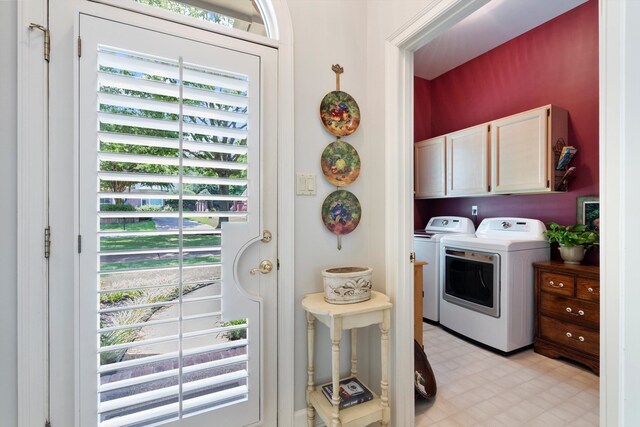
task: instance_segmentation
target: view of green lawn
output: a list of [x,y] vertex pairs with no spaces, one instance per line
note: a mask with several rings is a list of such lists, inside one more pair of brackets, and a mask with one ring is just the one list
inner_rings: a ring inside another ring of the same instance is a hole
[[[100,267],[102,272],[135,269],[155,268],[166,267],[176,267],[180,264],[177,259],[173,258],[171,259],[147,259],[131,261],[115,262],[102,263]],[[207,255],[205,256],[201,256],[184,258],[183,265],[210,264],[220,262],[221,256]]]
[[[106,237],[101,238],[100,245],[100,251],[136,249],[139,250],[152,249],[179,248],[179,235],[159,235],[160,236]],[[183,235],[183,247],[192,247],[215,246],[220,245],[221,239],[221,235],[201,234],[196,235]]]
[[131,223],[120,223],[100,224],[101,231],[149,231],[156,230],[155,222],[152,219]]

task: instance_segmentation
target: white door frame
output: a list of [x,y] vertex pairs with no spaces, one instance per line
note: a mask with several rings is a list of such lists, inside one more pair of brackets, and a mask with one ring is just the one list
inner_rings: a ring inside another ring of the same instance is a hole
[[[52,260],[59,265],[50,273],[43,257],[43,235],[48,213],[47,205],[46,130],[46,94],[44,88],[47,66],[42,57],[43,41],[41,32],[28,29],[30,22],[49,26],[46,0],[25,0],[18,8],[18,112],[17,171],[18,192],[17,221],[18,243],[17,287],[18,297],[17,319],[18,329],[18,425],[26,427],[41,427],[52,414],[48,406],[49,384],[45,380],[49,363],[47,310],[49,297],[45,285],[48,274],[56,275],[56,280],[74,283],[73,273],[72,230],[55,230],[56,218],[52,218],[53,230]],[[288,362],[294,358],[293,342],[294,330],[294,178],[293,83],[293,29],[286,0],[257,0],[278,47],[278,238],[278,256],[280,263],[278,290],[278,425],[293,426],[294,377],[293,365]],[[72,92],[71,82],[74,71],[75,42],[73,28],[79,9],[92,6],[83,0],[68,0],[57,4],[54,16],[63,17],[52,23],[52,70],[69,76],[69,81],[58,81],[56,89]],[[75,133],[67,118],[73,114],[69,96],[55,106],[66,111],[53,127],[53,140],[70,141]],[[73,425],[75,415],[73,391],[64,403],[54,410],[54,420],[60,425]],[[54,374],[64,380],[73,389],[76,380],[72,378],[73,366],[73,360]],[[236,31],[233,36],[255,42],[252,36]],[[70,181],[61,183],[64,192],[74,193]],[[66,336],[73,336],[73,325],[66,325]],[[70,356],[51,354],[52,361]],[[64,212],[55,212],[53,216],[68,215]]]
[[[386,166],[388,177],[386,188],[386,214],[388,218],[397,218],[396,222],[388,222],[386,260],[387,292],[394,302],[394,323],[392,369],[393,425],[415,425],[412,371],[405,368],[413,363],[412,354],[405,349],[412,348],[413,332],[413,298],[412,287],[400,284],[412,283],[413,274],[408,254],[412,251],[413,209],[413,169],[405,167],[413,163],[413,51],[488,2],[488,0],[434,0],[421,12],[387,39],[385,50],[385,86],[386,90],[385,133]],[[624,137],[621,133],[624,122],[624,87],[620,75],[625,64],[626,52],[620,48],[628,35],[624,33],[625,1],[614,2],[600,1],[600,141],[607,141],[600,144],[600,199],[604,206],[601,248],[601,278],[604,282],[601,313],[601,336],[600,419],[601,425],[623,425],[620,421],[632,411],[624,406],[624,383],[625,360],[621,349],[625,339],[620,333],[626,323],[621,305],[620,273],[625,266],[623,239],[619,232],[620,217],[624,198],[632,199],[631,190],[625,189],[621,168],[625,150]]]

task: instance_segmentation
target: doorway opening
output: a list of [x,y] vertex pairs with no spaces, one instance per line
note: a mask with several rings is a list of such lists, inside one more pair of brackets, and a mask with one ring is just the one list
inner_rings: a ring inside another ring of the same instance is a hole
[[[418,209],[414,210],[413,199],[410,195],[406,195],[407,199],[403,199],[401,195],[398,199],[394,199],[393,191],[399,190],[394,186],[392,191],[389,192],[392,202],[397,201],[397,206],[402,206],[403,212],[409,224],[402,229],[402,232],[406,233],[405,237],[393,238],[390,243],[397,246],[401,251],[403,247],[411,247],[410,243],[412,230],[407,230],[410,228],[416,229],[423,228],[430,217],[442,214],[452,215],[471,216],[471,206],[479,203],[473,203],[473,199],[469,199],[459,198],[455,199],[451,198],[440,201],[428,201],[420,202],[427,205],[423,212]],[[388,58],[391,57],[402,65],[397,71],[397,76],[402,82],[399,86],[403,92],[410,97],[414,93],[413,56],[413,52],[426,41],[430,41],[441,32],[430,27],[435,19],[433,16],[437,14],[434,12],[430,20],[428,17],[412,26],[413,34],[403,39],[401,35],[397,37],[390,42],[396,46],[399,46],[399,51],[391,50],[388,54]],[[392,113],[389,119],[392,123],[397,119],[397,122],[393,123],[391,130],[388,136],[403,141],[420,141],[417,134],[414,139],[412,132],[400,129],[402,125],[397,128],[393,125],[398,124],[406,124],[409,129],[413,128],[412,115],[413,102],[407,101],[400,101],[404,103],[405,112],[398,114]],[[390,161],[392,168],[397,164],[401,168],[403,163],[403,159],[411,159],[411,153],[407,152],[403,152],[404,147],[393,147],[398,149],[398,155]],[[440,108],[439,115],[449,112],[448,108],[455,110],[456,105],[446,105],[447,98],[439,98],[437,104],[432,104],[433,109]],[[413,181],[413,173],[406,174],[400,169],[394,171],[402,182],[408,183]],[[480,213],[481,217],[496,217],[501,215],[497,209],[492,210],[482,210],[482,205],[480,205]],[[473,11],[459,9],[453,10],[449,10],[447,16],[458,14],[458,21]],[[597,80],[593,84],[595,87],[594,91],[595,95],[593,103],[595,105],[593,121],[597,123],[598,119]],[[549,198],[548,203],[552,199],[560,196],[553,195],[547,196],[539,195],[541,196],[521,196],[530,198],[540,201],[545,197]],[[594,42],[597,48],[598,39],[597,32],[597,13],[595,13],[595,29],[593,37]],[[508,75],[506,63],[504,68],[498,67],[493,71],[496,75],[502,72],[506,75]],[[598,60],[596,55],[593,68],[593,72],[597,79],[598,73]],[[564,208],[568,211],[569,209],[574,210],[569,215],[573,216],[573,221],[575,221],[575,201],[569,207]],[[598,183],[597,179],[589,190],[597,194],[598,190]],[[449,129],[452,130],[458,130],[474,124],[480,123],[484,120],[479,120],[475,123],[469,123],[461,125],[458,129]],[[408,325],[411,320],[406,318],[406,323],[401,319],[402,313],[398,313],[398,321]],[[487,76],[480,76],[476,82],[484,84]],[[420,218],[414,218],[413,211],[421,213],[424,216]],[[494,118],[510,115],[506,112],[497,114]],[[442,212],[447,207],[460,210],[452,212],[450,211]],[[407,276],[411,273],[407,270],[398,274]],[[474,3],[475,9],[479,9],[483,4],[478,3]],[[433,133],[427,136],[437,136],[435,129],[430,129]],[[420,32],[415,28],[424,28],[419,36],[414,34]],[[594,139],[598,137],[597,125],[594,134]],[[472,103],[474,101],[467,95],[467,102]],[[404,345],[409,345],[410,338],[406,336],[407,340]],[[490,199],[481,199],[486,203],[491,203]],[[407,297],[406,305],[410,305],[410,299]],[[448,22],[452,26],[456,21],[452,20]],[[551,218],[539,218],[546,222]],[[594,151],[597,154],[597,139]],[[440,29],[445,25],[440,21]],[[440,133],[446,133],[448,130],[441,130]],[[532,215],[521,215],[528,217],[536,217]],[[409,292],[399,294],[408,296]],[[456,90],[462,90],[462,88],[455,88],[453,92]],[[458,94],[450,93],[451,97]],[[523,108],[519,111],[525,111],[527,108]],[[595,165],[596,169],[598,164],[596,159]],[[428,11],[425,16],[429,15],[431,11]],[[464,116],[464,111],[459,114]],[[403,355],[398,355],[399,360]],[[597,11],[597,5],[593,8]],[[512,113],[520,112],[516,110]],[[577,195],[573,192],[572,196]],[[544,105],[541,101],[540,105]],[[568,202],[565,206],[569,206]],[[402,283],[402,279],[398,282]],[[412,377],[408,374],[408,378]],[[418,116],[417,111],[415,116]]]

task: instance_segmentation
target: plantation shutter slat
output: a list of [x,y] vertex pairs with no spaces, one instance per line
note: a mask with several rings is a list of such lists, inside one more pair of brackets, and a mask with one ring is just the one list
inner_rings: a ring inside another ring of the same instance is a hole
[[[126,311],[134,309],[148,308],[163,307],[168,307],[168,306],[181,304],[181,302],[177,300],[172,301],[154,302],[143,304],[138,304],[126,306],[118,306],[99,310],[99,313],[111,313],[115,312]],[[204,298],[198,301],[213,300],[218,299],[215,297],[202,297]]]
[[[131,255],[154,254],[174,253],[178,250],[175,248],[158,248],[154,249],[126,250],[105,250],[101,251],[101,255],[105,256],[120,255]],[[221,246],[212,246],[208,247],[183,247],[182,250],[184,252],[206,252],[219,251],[222,249]]]
[[[137,273],[144,274],[148,273],[169,272],[179,270],[181,269],[178,267],[160,267],[156,268],[116,268],[102,271],[112,275],[122,274]],[[211,263],[203,262],[196,265],[183,265],[182,270],[202,269],[209,268],[217,268],[221,267],[221,263]],[[213,283],[214,281],[210,282]]]
[[[101,374],[107,372],[116,371],[160,361],[172,359],[178,356],[178,352],[170,352],[165,354],[150,356],[143,359],[130,359],[126,361],[101,366],[97,371]],[[187,350],[183,352],[184,355],[191,356],[218,350],[226,350],[244,346],[247,344],[247,339],[242,340],[232,341],[226,343],[222,343],[210,346],[202,347],[195,350]]]
[[[174,79],[179,79],[178,68],[168,63],[163,63],[154,58],[134,57],[124,57],[116,52],[109,52],[105,50],[98,54],[98,60],[101,65],[112,68],[119,68],[134,69],[140,72],[151,75],[161,76]],[[246,92],[248,88],[247,81],[239,76],[236,78],[232,78],[209,73],[205,74],[186,67],[183,73],[184,79],[192,82],[226,88],[237,91]]]
[[[164,183],[172,184],[176,183],[180,178],[175,175],[164,175],[148,173],[111,172],[99,172],[99,178],[103,180],[124,181],[141,182]],[[182,176],[182,182],[186,184],[203,184],[226,185],[246,185],[248,180],[233,178],[223,178],[200,176]]]
[[[97,331],[100,333],[111,332],[115,331],[141,327],[159,325],[181,321],[179,318],[171,318],[169,319],[164,319],[153,321],[149,321],[138,323],[121,326],[102,328]],[[213,312],[204,314],[189,316],[183,316],[182,320],[186,321],[191,320],[201,319],[207,317],[212,317],[217,316],[221,313],[217,312]],[[237,325],[225,327],[215,328],[214,332],[216,333],[223,332],[231,330],[238,329]]]
[[[142,231],[138,232],[132,231],[119,231],[116,230],[112,231],[107,231],[99,232],[98,235],[101,236],[120,237],[124,236],[133,237],[174,236],[178,236],[180,234],[175,231]],[[181,234],[186,235],[220,235],[222,230],[186,230]]]
[[[98,116],[100,123],[111,125],[115,125],[132,127],[153,130],[178,131],[178,123],[174,120],[149,118],[109,113],[99,113]],[[228,128],[227,127],[185,123],[183,127],[185,133],[189,133],[208,136],[226,138],[231,138],[241,140],[247,138],[247,131],[242,129]]]
[[[219,201],[239,201],[237,202],[247,201],[247,197],[240,195],[211,195],[200,194],[196,195],[183,195],[182,200],[196,200]],[[142,193],[126,193],[126,199],[148,199],[150,198],[166,200],[176,200],[180,199],[180,195],[174,194],[168,194],[156,192],[146,192]],[[123,196],[123,193],[105,192],[99,192],[98,194],[100,198],[118,198]],[[185,230],[184,233],[189,233],[191,230]]]
[[[117,289],[108,289],[98,290],[99,294],[104,295],[108,295],[113,293],[122,292],[133,292],[145,290],[151,287],[142,287],[121,288]],[[202,317],[207,317],[212,316],[214,312],[209,312],[198,315],[187,316],[183,316],[184,320],[194,319]],[[192,285],[205,285],[211,282],[199,282],[195,281],[193,282],[185,282],[185,284]],[[174,287],[179,284],[173,283],[172,284],[156,286],[153,288],[158,289],[164,287]],[[222,297],[217,295],[215,298],[219,299]],[[100,331],[109,329],[104,327],[104,329],[100,329]],[[111,275],[115,273],[109,272],[107,273]],[[218,281],[213,283],[220,283]],[[145,322],[146,325],[149,322]]]
[[[123,153],[118,153],[98,152],[98,159],[102,161],[120,162],[127,163],[148,164],[152,165],[154,164],[179,166],[181,160],[177,158],[143,155],[139,155]],[[183,167],[201,167],[217,169],[236,170],[244,170],[248,167],[245,163],[241,163],[187,158],[182,160]]]
[[[105,212],[97,212],[98,217],[102,219],[109,218],[137,218],[141,219],[150,218],[179,218],[180,214],[177,212],[118,212],[109,211]],[[238,212],[228,211],[226,212],[189,212],[188,215],[193,218],[216,218],[220,217],[235,218],[242,218],[246,216],[246,212]]]
[[[141,384],[141,380],[148,382],[175,376],[180,371],[177,369],[146,375],[141,379],[136,378],[112,382],[100,385],[99,390],[101,392],[107,392],[135,385]],[[218,368],[223,366],[247,361],[247,355],[242,355],[214,361],[186,367],[182,368],[184,373],[192,373],[202,371],[213,368]]]
[[[106,403],[100,404],[98,412],[103,413],[150,401],[167,397],[177,393],[179,391],[178,386],[172,386],[166,388],[143,393],[112,400]],[[247,377],[246,371],[237,371],[230,373],[221,375],[215,378],[211,378],[185,383],[183,387],[183,392],[193,391],[204,388],[213,386]]]
[[[98,132],[98,137],[101,142],[106,142],[162,148],[178,148],[178,139],[146,136],[123,133],[103,132]],[[222,144],[211,142],[197,142],[183,141],[183,149],[190,151],[199,151],[224,154],[238,154],[242,155],[247,153],[247,147],[238,145]]]
[[[98,103],[107,105],[161,112],[178,115],[179,113],[179,107],[177,104],[163,101],[158,101],[151,99],[130,95],[121,95],[109,93],[98,93]],[[220,109],[204,108],[186,104],[183,108],[183,115],[192,116],[237,123],[238,124],[246,124],[247,120],[247,114],[228,111]]]
[[96,276],[98,359],[98,423],[101,427],[154,425],[198,411],[227,405],[246,400],[248,391],[247,321],[242,319],[228,324],[222,321],[222,253],[224,237],[220,223],[224,221],[246,221],[248,210],[249,127],[250,123],[248,76],[182,63],[180,59],[156,57],[125,50],[99,46],[97,54],[97,100],[95,140],[82,143],[94,144],[97,182],[95,219],[99,224],[96,234],[98,266]]
[[[110,125],[115,125],[133,127],[151,130],[178,131],[178,123],[170,119],[161,119],[138,117],[109,113],[99,113],[98,116],[100,123]],[[230,138],[238,140],[244,140],[247,136],[247,131],[243,129],[232,128],[213,125],[205,125],[197,123],[184,123],[183,128],[184,132],[193,134],[224,138]]]
[[[98,76],[99,83],[102,85],[126,90],[176,98],[179,96],[178,86],[171,83],[167,83],[133,77],[100,72]],[[192,101],[224,105],[233,107],[246,108],[247,104],[246,97],[239,96],[193,88],[184,87],[184,98]]]
[[[141,422],[145,422],[176,413],[178,409],[178,403],[161,406],[153,409],[138,412],[128,415],[102,422],[100,426],[109,427],[122,427],[137,424]],[[195,398],[188,399],[182,402],[185,412],[218,402],[232,399],[244,396],[248,393],[248,388],[244,386],[237,387],[209,394]]]

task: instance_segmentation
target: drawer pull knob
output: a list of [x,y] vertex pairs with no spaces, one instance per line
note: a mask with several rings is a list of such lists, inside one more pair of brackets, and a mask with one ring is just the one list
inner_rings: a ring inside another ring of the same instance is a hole
[[599,295],[599,291],[598,293],[594,288],[590,287],[588,288],[588,292],[593,294],[595,295]]
[[[571,332],[567,332],[566,335],[567,337],[572,339],[576,339],[577,338],[573,338],[573,336]],[[578,336],[577,340],[581,342],[584,342],[585,340],[586,339],[582,336]]]
[[554,281],[549,281],[549,286],[556,288],[563,288],[564,286],[564,284],[562,282],[556,285]]
[[578,310],[578,312],[576,313],[573,312],[571,308],[572,307],[567,307],[566,310],[568,313],[577,316],[584,316],[584,311],[582,310]]

